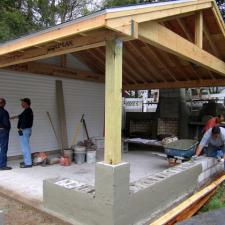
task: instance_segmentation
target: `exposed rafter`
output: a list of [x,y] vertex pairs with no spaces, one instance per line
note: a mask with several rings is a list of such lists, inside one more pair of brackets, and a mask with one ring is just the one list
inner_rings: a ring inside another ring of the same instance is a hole
[[225,76],[225,62],[224,62],[216,57],[201,49],[194,44],[185,39],[163,26],[156,22],[150,22],[144,23],[139,25],[139,39],[154,46],[180,57],[203,67],[207,69],[215,72]]
[[13,70],[19,72],[23,72],[35,74],[39,74],[52,76],[68,78],[75,79],[91,81],[100,82],[104,82],[104,75],[102,74],[98,74],[90,72],[84,71],[79,70],[71,68],[63,68],[59,66],[34,62],[31,62],[27,63],[11,66],[6,68],[6,69]]
[[225,86],[225,79],[221,79],[215,80],[208,79],[206,80],[197,80],[185,81],[167,82],[149,83],[133,85],[126,85],[122,88],[125,90],[136,90],[151,89],[155,89],[174,88],[179,88],[198,87],[206,87],[221,86]]

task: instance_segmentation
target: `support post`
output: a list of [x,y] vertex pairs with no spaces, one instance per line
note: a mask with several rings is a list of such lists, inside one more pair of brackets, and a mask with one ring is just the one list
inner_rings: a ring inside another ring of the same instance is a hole
[[195,43],[199,48],[203,48],[203,16],[202,11],[201,11],[197,13],[195,17]]
[[121,134],[122,112],[122,52],[123,44],[121,40],[118,39],[114,40],[107,41],[106,46],[106,66],[105,89],[105,146],[104,159],[105,163],[112,164],[117,164],[121,162]]

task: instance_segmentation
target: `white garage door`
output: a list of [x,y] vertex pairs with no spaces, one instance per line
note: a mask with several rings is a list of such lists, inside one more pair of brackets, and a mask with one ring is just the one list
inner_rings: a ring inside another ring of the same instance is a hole
[[[20,106],[20,99],[26,97],[32,98],[32,108],[34,112],[34,126],[31,140],[32,152],[54,150],[59,148],[58,144],[47,117],[46,111],[49,111],[52,117],[54,125],[58,130],[58,121],[56,111],[56,103],[55,80],[62,80],[63,82],[64,93],[66,114],[68,134],[68,142],[71,143],[72,137],[83,113],[84,112],[90,137],[91,136],[103,136],[104,106],[104,85],[98,83],[56,78],[47,76],[17,73],[1,70],[0,71],[0,96],[6,98],[7,102],[6,110],[7,109],[11,115],[18,115],[22,110]],[[12,129],[10,133],[9,156],[22,154],[21,152],[16,129],[17,121],[12,121]],[[86,137],[84,131],[81,131],[80,140]]]

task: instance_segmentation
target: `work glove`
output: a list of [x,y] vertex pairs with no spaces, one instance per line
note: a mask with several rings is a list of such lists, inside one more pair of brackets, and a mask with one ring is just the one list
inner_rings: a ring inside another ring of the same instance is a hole
[[191,159],[193,161],[194,161],[199,157],[197,155],[193,155]]

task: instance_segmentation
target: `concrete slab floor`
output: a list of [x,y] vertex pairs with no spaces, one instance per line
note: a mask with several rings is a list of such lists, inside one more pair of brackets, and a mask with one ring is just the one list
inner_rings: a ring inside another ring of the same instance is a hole
[[[73,163],[72,166],[67,167],[63,167],[59,165],[54,165],[45,167],[37,166],[27,169],[23,169],[19,168],[19,160],[12,160],[14,161],[9,161],[8,165],[13,167],[13,170],[9,171],[0,171],[0,189],[4,190],[4,194],[9,194],[12,196],[14,195],[29,202],[29,201],[42,203],[43,197],[43,180],[51,178],[70,178],[87,184],[94,185],[95,173],[95,164],[87,164],[77,165]],[[130,181],[132,182],[140,179],[144,177],[158,172],[164,170],[168,168],[168,163],[165,159],[158,157],[154,156],[151,152],[147,151],[131,151],[131,152],[123,154],[123,161],[130,162],[130,167],[131,171],[130,176]],[[98,151],[97,156],[97,161],[103,161],[103,151]]]

